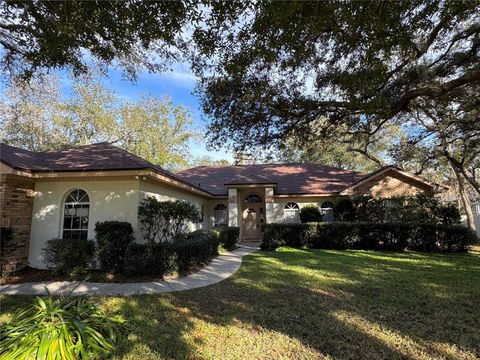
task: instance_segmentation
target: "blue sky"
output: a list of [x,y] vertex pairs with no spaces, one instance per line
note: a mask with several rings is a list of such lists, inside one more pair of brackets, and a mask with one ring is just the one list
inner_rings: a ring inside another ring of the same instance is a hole
[[[125,79],[122,75],[122,71],[115,68],[109,68],[108,76],[102,79],[102,82],[105,87],[114,91],[117,96],[129,100],[136,100],[143,95],[164,97],[169,96],[176,105],[183,105],[191,112],[193,123],[193,127],[204,135],[207,127],[207,122],[202,117],[202,111],[198,99],[192,94],[197,80],[186,64],[175,64],[170,71],[154,74],[139,70],[138,79],[134,82]],[[207,155],[216,160],[225,159],[233,163],[233,158],[232,153],[224,149],[217,151],[207,149],[206,144],[206,140],[199,142],[192,142],[189,144],[193,157],[199,157]],[[62,83],[62,92],[68,96],[71,90],[71,80],[68,71],[54,71],[60,76]],[[0,91],[4,91],[4,84],[0,84]]]
[[[180,104],[189,109],[192,115],[193,123],[194,128],[204,134],[207,126],[205,119],[202,119],[202,111],[198,99],[193,95],[196,79],[187,66],[180,64],[176,64],[171,71],[163,73],[156,73],[140,72],[137,81],[133,82],[126,80],[122,77],[121,71],[113,68],[109,70],[108,77],[103,80],[105,86],[115,91],[117,95],[126,99],[135,100],[143,95],[160,96],[170,96],[176,105]],[[190,146],[192,154],[196,157],[208,155],[217,160],[226,159],[231,162],[233,161],[232,154],[225,150],[215,151],[206,149],[206,140],[199,143],[192,142]]]

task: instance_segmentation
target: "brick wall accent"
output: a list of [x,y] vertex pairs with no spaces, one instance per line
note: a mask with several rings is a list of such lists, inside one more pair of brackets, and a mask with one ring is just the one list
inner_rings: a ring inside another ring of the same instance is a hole
[[362,184],[354,189],[352,195],[370,195],[377,198],[380,197],[389,198],[399,196],[415,195],[419,193],[433,194],[432,192],[432,188],[428,185],[393,171],[389,171],[380,176],[372,179]]
[[2,225],[9,225],[13,232],[13,238],[6,246],[5,250],[0,255],[2,259],[2,263],[6,264],[6,270],[10,272],[14,267],[18,270],[27,265],[28,261],[28,253],[32,214],[34,195],[34,182],[26,178],[13,175],[2,174],[0,177],[0,216]]

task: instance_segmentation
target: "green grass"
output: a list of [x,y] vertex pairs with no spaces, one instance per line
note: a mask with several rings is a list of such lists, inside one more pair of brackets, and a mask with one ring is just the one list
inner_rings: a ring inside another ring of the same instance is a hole
[[[95,298],[109,314],[122,315],[127,319],[126,333],[119,345],[116,358],[137,359],[187,358],[258,359],[366,358],[463,359],[480,358],[480,253],[458,255],[281,249],[277,252],[257,252],[246,257],[240,270],[232,277],[213,286],[180,293],[122,298]],[[32,300],[26,297],[4,297],[2,297],[0,322],[9,319],[13,311]]]

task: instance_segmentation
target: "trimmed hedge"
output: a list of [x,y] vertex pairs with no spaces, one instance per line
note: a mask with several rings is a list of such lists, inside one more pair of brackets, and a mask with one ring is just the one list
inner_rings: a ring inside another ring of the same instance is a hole
[[102,269],[109,272],[119,273],[123,272],[124,268],[126,252],[129,245],[134,241],[133,230],[131,224],[127,222],[115,221],[105,221],[95,223],[95,230],[97,242],[98,254],[98,258]]
[[125,258],[125,272],[132,275],[150,275],[163,276],[177,271],[181,273],[186,273],[199,266],[207,264],[210,260],[218,254],[218,243],[217,236],[213,230],[198,230],[188,234],[185,238],[173,242],[169,242],[150,244],[132,244],[128,247]]
[[95,243],[91,240],[69,239],[60,239],[57,238],[46,241],[46,246],[43,250],[43,262],[48,268],[53,269],[58,273],[62,275],[75,275],[75,273],[82,275],[88,267],[93,266],[94,264],[93,260],[95,252]]
[[232,250],[236,248],[239,240],[240,228],[239,227],[217,226],[214,230],[217,234],[219,244],[221,244],[224,248],[228,250]]
[[310,248],[333,249],[391,250],[396,251],[402,251],[406,249],[428,252],[434,251],[457,252],[467,252],[469,245],[477,241],[476,233],[461,225],[388,223],[355,223],[339,222],[337,223],[289,224],[267,224],[262,227],[263,236],[261,248],[265,250],[273,250],[281,246],[300,247],[306,246]]

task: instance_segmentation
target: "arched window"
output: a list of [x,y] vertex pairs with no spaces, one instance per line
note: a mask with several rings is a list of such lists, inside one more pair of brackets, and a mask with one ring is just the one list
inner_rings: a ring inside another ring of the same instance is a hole
[[263,201],[262,197],[257,194],[251,193],[253,194],[249,194],[245,199],[245,202],[248,203],[262,203]]
[[223,225],[227,225],[227,213],[228,215],[227,206],[224,204],[217,204],[214,208],[214,221],[213,225],[216,226]]
[[285,204],[284,209],[284,222],[289,223],[298,223],[300,222],[299,213],[299,206],[297,203],[293,202],[289,202]]
[[62,237],[65,239],[88,239],[89,207],[89,198],[86,192],[80,189],[76,189],[69,192],[65,199],[64,205],[63,224],[63,230]]
[[321,206],[320,210],[323,215],[322,220],[324,222],[333,222],[334,220],[334,213],[333,211],[334,207],[334,203],[330,201],[326,201],[321,204]]

